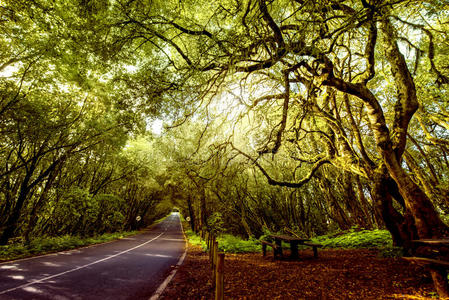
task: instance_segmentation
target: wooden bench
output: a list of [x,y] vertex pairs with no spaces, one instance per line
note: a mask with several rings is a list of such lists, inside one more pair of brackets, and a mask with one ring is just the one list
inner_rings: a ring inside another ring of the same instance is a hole
[[414,263],[433,269],[448,270],[449,268],[449,262],[436,259],[421,257],[402,257],[405,259]]
[[317,258],[318,256],[318,249],[316,249],[323,246],[320,244],[309,242],[304,242],[303,245],[309,246],[313,248],[314,257]]
[[266,250],[267,246],[268,246],[272,247],[273,251],[273,255],[275,259],[276,259],[278,255],[281,257],[283,257],[282,248],[278,248],[280,247],[274,243],[272,243],[267,241],[261,240],[263,241],[260,241],[262,245],[262,250],[264,258],[266,255]]
[[414,257],[404,257],[404,259],[427,268],[430,272],[436,290],[440,298],[449,298],[449,286],[447,278],[449,267],[449,238],[440,239],[428,238],[426,239],[412,240],[412,247],[411,249]]
[[425,267],[430,270],[431,276],[433,280],[435,288],[440,297],[445,298],[449,297],[449,287],[447,279],[447,270],[449,270],[449,262],[437,259],[422,257],[402,257],[411,262]]

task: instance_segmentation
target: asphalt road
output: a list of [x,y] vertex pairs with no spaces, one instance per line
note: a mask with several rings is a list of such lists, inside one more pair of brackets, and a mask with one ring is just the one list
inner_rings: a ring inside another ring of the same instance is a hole
[[59,300],[72,299],[149,299],[176,264],[184,251],[185,244],[178,213],[173,213],[162,222],[143,233],[116,241],[74,250],[38,257],[2,263],[0,265],[0,299],[55,299]]

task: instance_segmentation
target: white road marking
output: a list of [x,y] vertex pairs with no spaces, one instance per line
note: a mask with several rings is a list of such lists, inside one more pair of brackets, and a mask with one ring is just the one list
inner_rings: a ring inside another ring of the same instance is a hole
[[0,262],[0,265],[5,265],[17,262],[36,259],[49,256],[67,255],[71,255],[73,253],[79,253],[81,249],[85,249],[99,246],[115,242],[118,240],[124,239],[122,238],[118,239],[89,245],[80,247],[75,249],[64,250],[62,251],[51,253],[39,255],[17,259],[3,262]]
[[[150,300],[157,300],[162,294],[167,286],[176,274],[178,268],[183,262],[186,256],[187,252],[187,246],[185,243],[185,248],[184,252],[178,261],[175,267],[164,281],[158,288],[154,294],[148,299]],[[183,232],[184,241],[187,241],[180,219],[179,220],[179,225],[180,223],[182,234]]]
[[37,280],[12,288],[8,289],[9,290],[0,291],[0,295],[19,289],[25,288],[37,283],[43,282],[47,280],[67,274],[76,271],[93,265],[110,259],[118,256],[123,254],[141,247],[157,239],[165,233],[160,233],[159,235],[154,238],[134,247],[115,254],[88,264],[81,266],[53,275]]

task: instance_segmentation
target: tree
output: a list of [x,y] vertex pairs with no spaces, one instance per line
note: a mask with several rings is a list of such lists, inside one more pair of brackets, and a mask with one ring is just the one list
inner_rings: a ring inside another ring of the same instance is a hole
[[[294,143],[305,137],[325,138],[317,150],[322,151],[320,155],[312,157],[299,157],[302,161],[310,163],[312,167],[311,172],[304,180],[294,183],[276,180],[263,170],[270,184],[297,187],[309,181],[318,169],[328,164],[371,180],[371,191],[397,244],[407,245],[414,237],[436,237],[446,234],[447,229],[434,209],[431,200],[413,180],[402,165],[409,125],[418,108],[419,102],[413,76],[399,47],[398,28],[410,29],[418,27],[401,21],[405,2],[359,3],[347,3],[328,1],[313,3],[298,1],[279,1],[268,4],[265,0],[217,4],[213,14],[188,17],[162,17],[156,21],[143,14],[135,13],[127,19],[134,26],[152,34],[153,40],[161,40],[174,50],[185,67],[209,74],[212,82],[217,82],[218,76],[229,76],[235,73],[246,73],[245,81],[262,82],[273,89],[252,102],[254,106],[263,101],[279,102],[281,114],[280,121],[272,127],[266,141],[258,151],[259,155],[276,154],[292,133]],[[382,64],[389,64],[390,71],[383,72],[384,78],[394,83],[395,95],[390,97],[394,104],[390,106],[384,97],[373,87],[383,81],[376,71]],[[422,9],[431,14],[427,3],[413,1],[410,13],[420,23],[416,9]],[[196,40],[206,45],[207,53],[198,53],[192,44]],[[362,140],[361,126],[368,126],[371,137]],[[392,198],[402,205],[404,214],[396,210],[392,204]],[[385,50],[385,56],[381,57],[379,52],[382,45]],[[440,35],[437,31],[424,28],[433,35]],[[166,35],[160,36],[160,28],[166,28]],[[221,22],[218,16],[227,15],[225,21]],[[428,54],[429,61],[433,61],[433,55]],[[356,116],[355,111],[360,111],[361,115]],[[225,29],[232,24],[232,29]]]

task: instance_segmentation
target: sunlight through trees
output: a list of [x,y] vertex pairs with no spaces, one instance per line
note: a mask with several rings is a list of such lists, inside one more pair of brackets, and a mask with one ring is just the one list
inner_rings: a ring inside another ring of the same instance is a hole
[[191,1],[110,0],[94,1],[1,1],[0,72],[0,244],[42,236],[69,234],[84,236],[146,226],[176,205],[190,219],[194,231],[204,227],[249,237],[257,237],[267,231],[291,230],[307,237],[353,227],[388,228],[396,245],[409,248],[412,239],[447,237],[449,128],[448,99],[449,70],[448,5],[445,1],[287,1],[283,0]]

